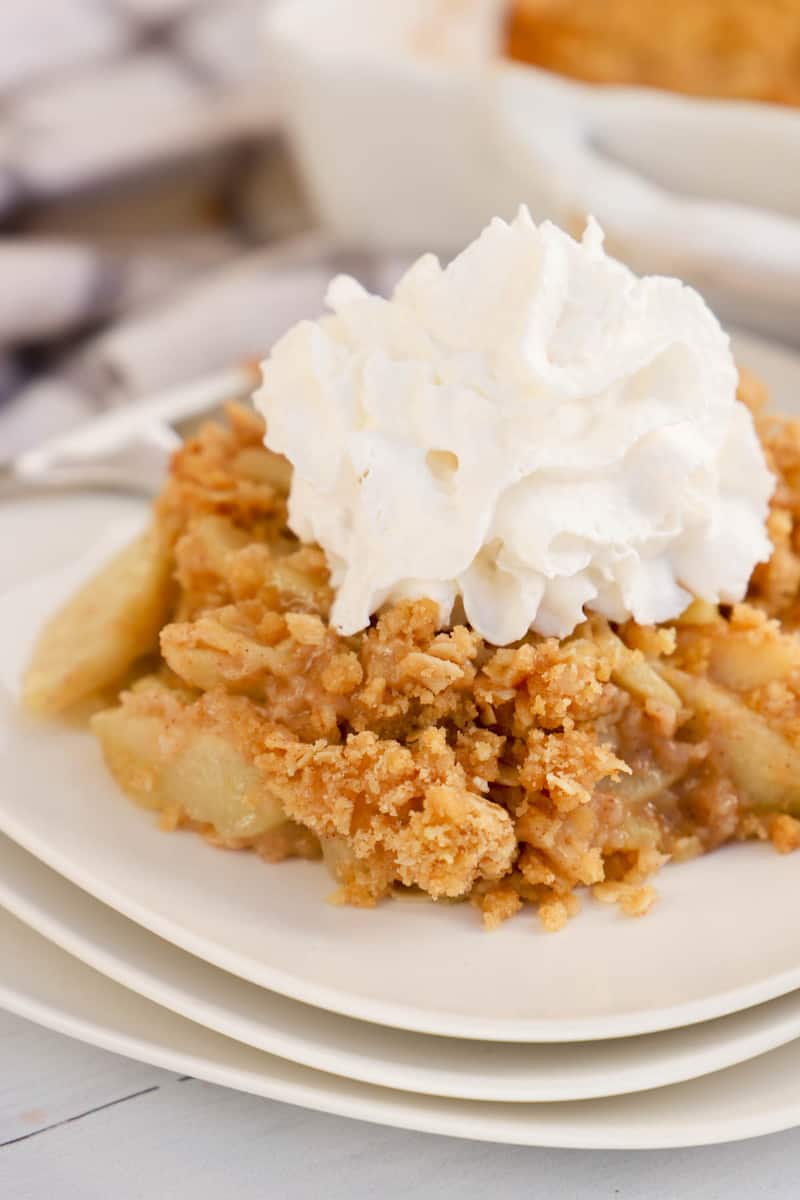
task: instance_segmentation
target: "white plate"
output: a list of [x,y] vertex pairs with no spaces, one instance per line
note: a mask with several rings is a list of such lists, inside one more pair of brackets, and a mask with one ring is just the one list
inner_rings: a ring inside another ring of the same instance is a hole
[[[43,723],[24,718],[9,702],[0,754],[5,786],[0,797],[0,829],[49,865],[120,912],[199,957],[265,987],[329,1010],[402,1029],[495,1041],[571,1041],[623,1036],[677,1027],[744,1009],[800,987],[800,956],[792,921],[775,920],[775,914],[795,912],[800,901],[800,857],[780,856],[761,845],[740,846],[661,873],[659,906],[643,921],[631,921],[602,906],[587,904],[584,913],[556,938],[542,933],[531,915],[520,916],[489,937],[481,934],[470,906],[389,903],[369,912],[327,906],[331,883],[319,864],[290,862],[269,868],[254,856],[221,853],[194,836],[159,834],[151,817],[122,799],[104,770],[96,744],[85,731],[62,722]],[[92,542],[114,520],[142,519],[133,506],[104,497],[10,505],[0,511],[0,571],[7,581],[21,577],[20,556],[30,553],[63,564],[68,540]],[[80,563],[7,592],[0,603],[0,678],[12,689],[42,616],[70,590],[87,564]],[[748,343],[741,356],[770,377],[779,404],[796,410],[800,387],[800,359]]]
[[0,834],[0,905],[52,942],[96,970],[154,1002],[219,1033],[300,1064],[356,1080],[401,1090],[462,1099],[513,1102],[562,1101],[621,1095],[699,1077],[755,1057],[800,1036],[800,996],[797,992],[738,1014],[688,1028],[635,1038],[563,1045],[499,1044],[432,1037],[392,1030],[338,1016],[292,1001],[224,973],[149,933],[95,901]]
[[800,1125],[800,1097],[796,1080],[800,1071],[800,1046],[798,1042],[742,1065],[691,1082],[626,1097],[554,1104],[497,1104],[420,1096],[354,1082],[302,1067],[234,1042],[177,1016],[90,970],[0,910],[0,1006],[49,1028],[125,1056],[231,1088],[312,1109],[401,1128],[479,1140],[528,1145],[593,1149],[648,1149],[691,1146],[738,1140]]

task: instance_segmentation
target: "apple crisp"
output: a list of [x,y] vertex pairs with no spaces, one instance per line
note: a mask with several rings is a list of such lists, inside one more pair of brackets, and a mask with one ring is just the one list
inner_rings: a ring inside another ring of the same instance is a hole
[[591,83],[647,86],[701,96],[762,101],[800,106],[800,5],[791,0],[620,0],[513,0],[507,24],[507,51],[510,57]]
[[783,854],[800,846],[800,422],[768,414],[761,384],[743,373],[739,397],[752,410],[766,455],[779,480],[768,523],[775,552],[754,574],[746,603],[725,607],[697,601],[677,620],[661,626],[619,625],[594,615],[563,641],[531,634],[509,647],[493,647],[463,623],[440,631],[433,601],[405,601],[382,611],[365,632],[343,638],[328,623],[332,594],[323,552],[300,542],[287,529],[288,464],[264,448],[262,420],[244,407],[231,407],[227,426],[208,424],[176,454],[150,530],[91,581],[44,630],[26,679],[25,700],[33,710],[53,714],[102,689],[122,688],[116,701],[90,718],[110,771],[127,795],[159,814],[163,829],[193,829],[220,847],[253,850],[267,860],[323,856],[337,882],[336,900],[365,907],[410,888],[437,899],[470,899],[490,929],[531,903],[547,930],[557,930],[577,911],[584,892],[633,916],[647,912],[656,896],[648,881],[666,861],[683,861],[733,841],[761,838]]

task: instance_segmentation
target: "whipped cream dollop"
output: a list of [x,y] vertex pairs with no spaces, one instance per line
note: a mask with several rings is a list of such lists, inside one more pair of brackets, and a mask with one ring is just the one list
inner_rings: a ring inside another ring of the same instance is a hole
[[349,276],[333,279],[326,299],[333,314],[297,325],[278,342],[262,367],[264,381],[254,400],[267,421],[266,444],[293,464],[289,525],[301,540],[319,543],[328,557],[335,594],[331,623],[346,636],[364,628],[383,605],[403,597],[431,597],[445,626],[459,597],[468,622],[489,641],[502,646],[532,631],[567,636],[591,609],[616,621],[659,622],[681,614],[693,597],[733,603],[744,596],[753,567],[771,552],[765,524],[773,482],[747,409],[736,399],[737,373],[727,337],[699,295],[673,278],[639,277],[604,252],[601,230],[591,220],[580,243],[547,221],[537,226],[524,207],[511,224],[496,219],[445,269],[433,255],[422,256],[403,276],[389,300],[370,294]]

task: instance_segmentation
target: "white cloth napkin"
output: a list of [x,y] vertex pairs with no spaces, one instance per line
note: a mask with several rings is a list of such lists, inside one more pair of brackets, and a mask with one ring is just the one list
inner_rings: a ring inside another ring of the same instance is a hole
[[267,249],[241,256],[236,262],[190,283],[171,297],[111,326],[59,362],[58,367],[18,389],[0,410],[0,456],[16,453],[50,433],[61,432],[107,406],[128,403],[243,360],[264,357],[273,343],[297,320],[321,314],[330,277],[340,272],[355,274],[371,291],[388,292],[407,262],[402,259],[337,250],[322,235],[310,234]]
[[[209,170],[230,171],[243,147],[263,145],[276,128],[275,100],[258,33],[262,0],[1,0],[0,5],[0,220],[16,220],[105,194],[122,195],[163,172],[171,178],[194,171],[189,180],[201,195]],[[141,289],[141,276],[161,277],[163,290],[186,279],[187,259],[180,246],[163,245],[155,251],[129,244],[121,255],[101,246],[99,227],[89,236],[84,232],[56,237],[6,237],[0,240],[0,349],[68,334],[153,294],[153,286]]]
[[0,350],[38,343],[84,328],[100,319],[140,306],[242,253],[241,241],[225,233],[211,233],[201,236],[173,237],[165,245],[163,239],[138,238],[135,243],[116,247],[94,239],[68,240],[61,237],[0,237]]
[[[259,31],[265,0],[0,0],[0,459],[97,410],[266,350],[273,330],[289,324],[320,296],[323,280],[312,269],[291,280],[275,273],[281,259],[258,245],[307,227],[304,204],[278,135],[271,75]],[[319,253],[292,245],[289,254]]]
[[258,28],[261,0],[1,0],[0,17],[0,212],[97,186],[101,182],[149,170],[177,156],[194,156],[259,135],[276,121],[268,68],[261,56]]

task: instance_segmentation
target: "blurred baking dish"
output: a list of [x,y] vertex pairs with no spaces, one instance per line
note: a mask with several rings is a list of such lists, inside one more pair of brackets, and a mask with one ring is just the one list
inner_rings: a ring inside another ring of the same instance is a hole
[[279,78],[286,126],[311,197],[325,226],[348,243],[413,251],[431,245],[445,253],[467,242],[495,214],[510,216],[524,200],[538,219],[548,217],[573,230],[592,212],[606,229],[610,249],[639,270],[675,274],[697,285],[725,317],[800,342],[800,111],[788,104],[681,94],[638,83],[586,83],[507,55],[535,56],[507,35],[515,8],[497,0],[279,0],[267,8],[265,27],[268,52]]

